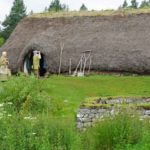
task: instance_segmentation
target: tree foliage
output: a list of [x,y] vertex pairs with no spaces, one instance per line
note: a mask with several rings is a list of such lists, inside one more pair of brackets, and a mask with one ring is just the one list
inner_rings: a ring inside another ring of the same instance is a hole
[[8,38],[15,28],[20,20],[24,18],[26,15],[26,8],[24,4],[23,0],[14,0],[13,5],[11,9],[10,13],[7,17],[6,15],[6,18],[2,24],[4,28],[2,32],[2,36],[3,36],[5,40],[8,39]]
[[89,9],[84,5],[86,4],[82,4],[81,8],[80,6],[80,11],[87,11]]
[[66,4],[61,4],[60,0],[53,0],[50,5],[48,11],[57,11],[55,12],[61,11],[68,10],[68,8]]
[[138,8],[138,4],[137,0],[131,0],[131,8],[137,9]]
[[141,3],[140,8],[143,8],[150,7],[150,0],[149,1],[143,0]]
[[128,4],[126,0],[124,0],[124,2],[122,6],[122,8],[127,8],[128,6]]

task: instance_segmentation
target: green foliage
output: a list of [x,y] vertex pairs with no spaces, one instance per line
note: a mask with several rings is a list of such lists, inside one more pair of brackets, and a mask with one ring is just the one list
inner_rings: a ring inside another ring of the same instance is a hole
[[7,83],[0,86],[0,97],[1,103],[6,103],[10,102],[13,103],[14,106],[16,111],[22,114],[27,114],[33,112],[38,113],[49,110],[50,108],[51,107],[47,104],[50,102],[50,99],[48,95],[43,91],[42,92],[41,85],[43,83],[38,82],[38,80],[37,79],[33,77],[27,78],[23,76],[21,76],[19,77],[10,79]]
[[67,10],[68,8],[65,4],[61,4],[60,1],[61,0],[53,0],[50,5],[48,11],[55,11],[55,12]]
[[69,123],[71,122],[65,122],[61,120],[51,119],[49,117],[45,117],[42,115],[37,118],[34,120],[29,120],[25,119],[20,116],[16,115],[15,115],[11,117],[7,117],[0,120],[0,144],[1,150],[77,150],[79,146],[80,148],[81,146],[81,142],[80,138],[75,130],[75,128]]
[[141,3],[140,8],[149,8],[150,6],[150,0],[149,1],[145,0],[143,0]]
[[5,42],[5,41],[3,37],[0,37],[0,48]]
[[[145,147],[146,148],[148,149],[149,145],[148,141],[149,142],[150,133],[149,130],[145,136],[145,132],[149,129],[150,125],[148,124],[145,125],[144,123],[140,121],[138,117],[134,116],[131,116],[131,114],[126,112],[127,111],[123,111],[113,118],[108,118],[98,123],[93,127],[89,129],[83,134],[84,148],[84,149],[89,150],[123,150],[129,150],[130,148],[133,150],[135,146],[136,147],[139,146],[144,147],[144,144],[143,146],[141,141],[142,141],[146,144]],[[149,138],[145,141],[147,142],[143,141],[145,138]]]
[[150,96],[150,77],[138,76],[137,77],[127,76],[117,77],[119,76],[92,76],[83,78],[79,78],[58,76],[51,76],[50,78],[38,80],[33,76],[28,77],[22,75],[15,77],[11,77],[6,83],[0,83],[0,144],[1,150],[75,150],[109,150],[107,149],[116,150],[146,150],[150,149],[150,127],[149,120],[144,121],[140,121],[137,115],[133,116],[134,112],[128,110],[128,112],[123,110],[115,117],[105,119],[97,124],[93,127],[84,132],[78,132],[75,128],[75,114],[81,103],[87,97],[97,97],[104,96],[102,97],[121,96]]
[[81,8],[80,6],[80,11],[87,11],[89,9],[84,5],[86,4],[82,4]]
[[18,112],[24,113],[29,111],[30,112],[42,112],[43,110],[51,112],[53,115],[61,117],[68,117],[73,118],[77,110],[80,105],[86,98],[91,97],[131,97],[150,97],[150,87],[149,89],[150,81],[150,77],[146,76],[119,76],[121,77],[115,76],[102,75],[96,76],[98,75],[93,75],[93,76],[82,78],[67,77],[59,76],[52,76],[46,79],[38,80],[32,76],[28,77],[23,76],[11,77],[8,82],[2,83],[0,81],[0,103],[7,102],[11,102],[14,104],[15,108]]
[[122,8],[127,8],[128,6],[127,0],[124,0],[124,2],[122,6]]
[[131,0],[131,6],[129,7],[136,9],[138,8],[138,4],[137,0]]
[[7,38],[8,40],[8,38],[15,28],[20,20],[24,18],[26,15],[26,10],[23,0],[14,0],[13,5],[11,9],[10,13],[7,17],[6,15],[6,18],[2,24],[4,27],[4,31],[3,29],[2,35],[6,41]]

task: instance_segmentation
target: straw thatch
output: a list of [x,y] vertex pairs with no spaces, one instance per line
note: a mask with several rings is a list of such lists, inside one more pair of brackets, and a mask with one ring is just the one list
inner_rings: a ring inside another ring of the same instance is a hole
[[7,51],[9,56],[10,63],[10,67],[14,73],[22,69],[24,59],[27,54],[34,49],[40,50],[45,56],[47,66],[47,70],[51,73],[58,73],[59,63],[60,47],[61,43],[64,43],[64,48],[62,62],[62,72],[68,71],[69,65],[69,59],[72,58],[72,69],[75,69],[80,58],[82,52],[86,50],[92,50],[93,52],[92,64],[91,69],[97,71],[112,71],[127,72],[146,73],[150,73],[150,14],[139,14],[137,15],[133,15],[119,16],[120,15],[112,16],[91,16],[77,17],[43,18],[36,18],[32,17],[26,18],[19,23],[19,24],[6,43],[2,48],[2,50]]

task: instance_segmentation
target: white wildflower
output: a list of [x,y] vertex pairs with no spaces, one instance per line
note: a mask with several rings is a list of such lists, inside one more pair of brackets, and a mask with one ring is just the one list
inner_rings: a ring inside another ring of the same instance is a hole
[[12,105],[14,103],[11,102],[9,102],[5,104],[9,105]]
[[65,103],[68,103],[68,100],[64,100]]
[[24,117],[25,120],[30,120],[30,117]]
[[4,105],[4,103],[2,103],[1,102],[0,107],[3,107]]
[[37,118],[35,117],[27,116],[29,117],[24,117],[25,120],[35,120]]

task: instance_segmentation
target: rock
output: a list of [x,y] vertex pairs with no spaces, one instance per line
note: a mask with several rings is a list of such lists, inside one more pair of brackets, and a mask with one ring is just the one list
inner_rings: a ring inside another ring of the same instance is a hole
[[96,113],[99,111],[96,109],[91,109],[91,113],[97,114]]
[[89,118],[91,119],[95,117],[95,114],[91,114],[93,113],[89,114]]
[[106,112],[106,109],[100,109],[99,108],[98,113],[102,113]]
[[90,109],[80,109],[80,113],[83,114],[89,114],[90,113]]
[[84,116],[84,114],[80,113],[78,113],[77,116],[77,118],[83,118]]
[[150,110],[145,110],[144,113],[144,115],[150,116]]
[[83,123],[79,123],[78,121],[77,126],[78,129],[83,128]]

